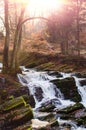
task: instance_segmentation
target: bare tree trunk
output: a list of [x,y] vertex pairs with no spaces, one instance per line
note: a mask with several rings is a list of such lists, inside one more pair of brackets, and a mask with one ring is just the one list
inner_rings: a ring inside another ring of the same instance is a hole
[[15,61],[16,69],[19,65],[19,57],[21,45],[22,35],[22,27],[20,30],[18,42],[17,49],[16,50]]
[[8,14],[9,14],[8,11],[8,3],[9,1],[8,0],[4,0],[4,4],[5,16],[5,26],[6,30],[5,43],[4,48],[3,61],[3,71],[7,71],[6,70],[9,66],[9,59],[7,58],[9,58],[8,54],[9,56],[9,46],[10,36],[9,27]]
[[68,55],[69,53],[68,40],[68,31],[66,32],[65,41],[66,41],[65,44],[65,54]]
[[24,15],[24,9],[22,9],[18,23],[15,34],[14,43],[12,55],[11,64],[11,69],[12,69],[16,70],[18,67],[18,56],[19,58],[18,54],[19,56],[19,51],[21,43],[22,33],[22,26],[20,26],[21,23],[23,19]]
[[79,4],[79,0],[77,0],[77,14],[76,15],[77,19],[76,17],[77,27],[77,38],[76,36],[77,42],[77,47],[78,57],[80,57],[80,31],[79,18],[79,13],[80,9]]

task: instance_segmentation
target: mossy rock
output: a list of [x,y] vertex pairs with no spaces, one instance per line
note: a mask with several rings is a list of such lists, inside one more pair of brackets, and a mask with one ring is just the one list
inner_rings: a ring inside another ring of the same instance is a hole
[[31,125],[27,130],[32,130],[32,129]]
[[77,103],[73,105],[68,107],[61,110],[57,111],[57,113],[63,113],[68,114],[80,109],[83,109],[84,107],[81,103]]
[[86,115],[84,115],[84,116],[78,119],[76,119],[77,122],[79,126],[82,125],[84,125],[86,128]]
[[56,105],[52,104],[52,101],[48,101],[44,103],[43,103],[41,107],[40,106],[39,111],[44,112],[49,112],[54,111],[52,110],[56,107],[54,106]]
[[18,109],[16,109],[11,112],[7,115],[5,120],[6,120],[5,126],[9,126],[8,125],[11,127],[18,127],[16,126],[21,125],[28,121],[29,121],[34,117],[33,114],[32,107],[31,109],[30,105],[26,105],[28,106],[24,106]]
[[81,80],[80,82],[81,86],[82,86],[86,85],[86,78],[85,80]]
[[8,94],[6,90],[5,89],[1,89],[0,87],[0,104],[5,101],[3,100],[6,99],[8,96]]
[[57,79],[50,82],[53,82],[57,87],[57,89],[58,87],[63,94],[65,98],[66,99],[70,99],[75,102],[80,102],[81,101],[81,97],[79,93],[78,92],[75,82],[74,78],[72,77],[67,77],[69,78],[61,79]]
[[27,104],[28,103],[26,103],[28,99],[29,101],[29,97],[27,96],[21,96],[16,98],[15,98],[8,101],[7,101],[1,105],[0,106],[0,112],[2,113],[3,112],[7,112],[20,106],[23,106]]
[[54,111],[52,110],[56,107],[54,105],[50,104],[48,105],[40,108],[41,113],[42,112],[49,112]]
[[48,75],[52,76],[56,76],[58,78],[63,77],[61,73],[57,71],[48,71]]
[[78,72],[74,74],[76,77],[81,78],[86,78],[86,73],[84,73]]

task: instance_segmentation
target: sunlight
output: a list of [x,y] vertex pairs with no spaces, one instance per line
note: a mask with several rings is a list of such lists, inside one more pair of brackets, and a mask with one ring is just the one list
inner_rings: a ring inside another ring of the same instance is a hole
[[66,4],[66,0],[30,0],[29,2],[28,9],[32,14],[35,13],[35,14],[46,13],[46,14],[51,12],[55,10],[60,10],[62,7],[65,2]]

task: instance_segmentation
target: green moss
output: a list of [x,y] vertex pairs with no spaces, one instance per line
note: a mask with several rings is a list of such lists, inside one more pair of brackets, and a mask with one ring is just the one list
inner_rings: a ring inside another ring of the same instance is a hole
[[48,70],[47,69],[49,70],[55,67],[54,63],[50,62],[49,62],[42,64],[37,67],[44,70]]
[[54,105],[50,104],[46,106],[45,106],[40,109],[40,111],[44,112],[48,112],[53,110],[55,107]]
[[59,88],[63,94],[65,98],[66,99],[70,99],[75,102],[80,102],[81,101],[81,97],[77,90],[77,89],[74,78],[73,77],[69,77],[61,80],[59,79],[51,81],[58,87],[56,88]]
[[22,125],[26,122],[29,121],[34,117],[32,109],[30,106],[31,105],[26,105],[28,106],[24,106],[18,109],[16,109],[7,115],[6,119],[5,119],[7,124],[8,122],[9,124],[10,125],[14,125],[15,126]]
[[32,130],[32,129],[31,125],[27,130]]
[[66,113],[70,113],[83,108],[85,107],[80,103],[76,103],[75,105],[67,107],[68,108],[63,109],[63,112]]
[[[6,111],[4,112],[9,111],[22,105],[25,105],[26,107],[26,102],[23,96],[19,96],[21,97],[14,98],[10,100],[5,102],[4,104],[0,105],[0,111],[2,112]],[[25,96],[25,98],[26,98],[26,97]]]
[[86,125],[86,115],[78,119],[75,120],[78,122],[78,125]]

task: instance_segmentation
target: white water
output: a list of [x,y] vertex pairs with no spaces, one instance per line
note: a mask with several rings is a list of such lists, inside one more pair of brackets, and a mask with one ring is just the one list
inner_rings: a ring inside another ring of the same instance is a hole
[[[18,74],[18,76],[20,83],[24,86],[28,86],[29,90],[30,90],[30,94],[33,95],[35,100],[36,104],[35,108],[39,108],[43,102],[44,103],[46,101],[52,100],[55,101],[54,103],[58,109],[66,107],[70,105],[72,105],[75,103],[69,100],[64,100],[63,94],[62,94],[58,88],[56,88],[56,86],[52,83],[49,81],[56,79],[56,77],[54,76],[50,76],[45,72],[38,72],[34,70],[28,69],[26,69],[22,67],[23,71],[22,70],[23,74]],[[42,97],[43,95],[43,99],[39,102],[36,97],[35,94],[36,91],[35,88],[39,88],[39,87],[41,88],[43,92]],[[56,92],[57,90],[57,94],[56,96]],[[60,104],[58,102],[59,100]]]
[[59,124],[60,125],[67,124],[71,126],[71,130],[86,130],[86,128],[80,127],[78,127],[76,123],[71,121],[72,120],[63,120],[59,118],[57,119]]
[[81,79],[82,80],[86,80],[85,78],[80,79],[82,78],[78,78],[74,76],[76,83],[77,88],[78,86],[78,91],[81,96],[82,100],[81,102],[84,106],[85,108],[86,106],[86,85],[82,86],[80,84]]
[[[36,70],[30,69],[26,69],[25,67],[21,67],[22,71],[22,74],[18,74],[18,76],[20,83],[24,86],[28,86],[29,90],[30,90],[30,94],[33,95],[36,104],[35,109],[40,107],[42,103],[46,102],[46,101],[55,99],[55,102],[54,103],[58,110],[59,109],[60,109],[74,104],[75,103],[69,100],[64,100],[63,94],[61,93],[59,89],[58,90],[54,84],[49,81],[53,80],[58,78],[55,77],[56,76],[50,76],[45,72],[37,72]],[[82,99],[81,103],[86,107],[86,86],[81,86],[79,81],[83,79],[75,78],[77,77],[73,76],[75,80],[78,91],[80,94]],[[66,120],[62,120],[58,118],[58,121],[60,125],[66,123],[66,124],[70,124],[71,126],[71,130],[86,130],[86,128],[81,127],[77,127],[77,126],[74,122]],[[43,93],[42,95],[43,97],[41,101],[37,101],[39,100],[37,99],[35,94],[36,90],[35,88],[39,88],[40,87],[42,89]],[[60,73],[64,76],[60,78],[59,77],[58,79],[62,79],[67,77],[71,77],[73,75],[71,74]],[[56,90],[58,94],[56,96]],[[58,102],[59,100],[60,104]]]
[[75,81],[78,91],[81,96],[82,101],[81,102],[84,106],[85,108],[86,106],[86,85],[82,86],[80,84],[81,79],[82,80],[86,80],[86,78],[77,78],[76,76],[72,76],[71,72],[70,74],[61,73],[63,76],[63,78],[72,77],[70,76],[74,77]]
[[2,72],[3,65],[4,64],[0,63],[0,72]]

